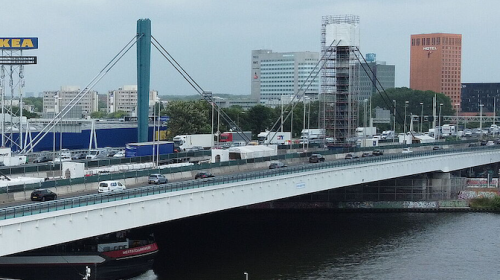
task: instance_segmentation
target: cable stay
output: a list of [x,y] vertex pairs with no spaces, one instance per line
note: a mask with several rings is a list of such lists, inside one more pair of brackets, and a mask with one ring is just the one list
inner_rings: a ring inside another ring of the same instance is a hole
[[248,136],[244,134],[240,127],[214,102],[212,94],[205,91],[203,89],[182,67],[170,54],[152,35],[152,44],[160,53],[174,68],[190,85],[194,88],[197,93],[201,95],[204,100],[209,103],[212,107],[216,109],[219,114],[228,125],[231,131],[238,133],[245,141],[247,143],[251,141]]
[[[283,120],[284,123],[292,113],[293,110],[297,104],[295,101],[297,98],[297,101],[303,98],[303,102],[305,107],[305,94],[311,85],[316,79],[324,65],[325,64],[321,65],[321,62],[329,58],[333,55],[333,51],[326,57],[326,51],[318,61],[315,66],[306,79],[301,85],[297,91],[294,95],[290,102],[285,108],[282,112],[288,112]],[[270,131],[274,131],[277,129],[277,125],[281,122],[281,115],[276,122],[275,122]],[[327,48],[331,48],[337,40],[333,40],[331,44]],[[271,138],[269,142],[274,139],[277,133],[273,133]],[[339,40],[336,45],[340,44]],[[310,77],[314,74],[313,78]],[[290,106],[292,108],[289,110]]]
[[[391,113],[396,120],[396,122],[400,125],[404,124],[404,119],[406,116],[402,117],[400,113],[396,110],[396,115],[394,115],[395,108],[394,104],[386,92],[384,88],[375,74],[371,68],[367,67],[368,63],[360,51],[358,47],[356,47],[356,51],[354,53],[358,61],[369,78],[372,83],[374,84],[377,91],[380,95],[384,103],[387,107],[392,109]],[[409,131],[413,138],[414,135],[412,131]],[[361,57],[363,61],[361,61],[359,57]]]
[[32,152],[34,148],[55,126],[61,122],[64,117],[69,113],[72,108],[78,104],[83,97],[95,87],[98,83],[117,63],[136,43],[140,38],[136,35],[120,50],[92,80],[88,83],[86,87],[82,90],[51,120],[33,139],[33,140],[20,151],[21,154]]

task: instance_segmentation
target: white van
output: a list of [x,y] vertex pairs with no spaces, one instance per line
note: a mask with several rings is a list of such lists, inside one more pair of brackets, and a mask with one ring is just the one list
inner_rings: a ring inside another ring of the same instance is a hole
[[120,192],[126,189],[125,185],[118,181],[101,181],[103,182],[99,182],[98,190],[98,194],[99,193]]

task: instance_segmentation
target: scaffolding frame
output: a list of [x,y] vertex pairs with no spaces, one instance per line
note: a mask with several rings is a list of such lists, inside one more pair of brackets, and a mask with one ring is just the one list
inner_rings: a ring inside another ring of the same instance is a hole
[[360,89],[360,69],[355,52],[359,46],[351,45],[344,45],[348,42],[340,42],[340,44],[332,45],[327,41],[327,26],[333,24],[344,24],[355,25],[359,24],[359,17],[352,15],[344,15],[340,16],[322,16],[321,41],[322,63],[323,65],[321,73],[321,96],[322,110],[320,110],[320,122],[326,133],[326,137],[335,139],[336,143],[347,143],[353,140],[357,124],[358,112],[357,99]]

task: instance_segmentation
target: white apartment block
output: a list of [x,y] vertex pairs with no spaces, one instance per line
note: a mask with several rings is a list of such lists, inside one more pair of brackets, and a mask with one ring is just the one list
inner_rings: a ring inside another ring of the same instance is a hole
[[[116,90],[112,90],[108,92],[107,97],[107,113],[113,113],[119,111],[123,111],[129,114],[129,116],[137,116],[137,85],[126,85]],[[154,90],[150,90],[149,97],[149,107],[151,111],[156,103],[160,101],[158,95],[158,91]]]
[[[63,110],[82,90],[77,86],[62,86],[59,91],[43,91],[43,113],[45,117],[49,118],[53,117]],[[65,117],[68,118],[80,118],[89,116],[93,112],[98,110],[98,95],[97,91],[88,91]]]
[[262,104],[272,104],[281,102],[283,96],[289,96],[284,99],[288,99],[292,95],[307,96],[312,100],[317,100],[319,92],[319,77],[315,77],[318,69],[314,70],[319,60],[319,52],[292,52],[278,53],[271,50],[252,50],[251,80],[251,95],[253,99],[257,100]]

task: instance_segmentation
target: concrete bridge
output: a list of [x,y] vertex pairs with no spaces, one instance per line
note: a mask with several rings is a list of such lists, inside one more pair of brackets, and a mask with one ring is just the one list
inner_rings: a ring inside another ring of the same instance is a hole
[[156,186],[131,189],[120,194],[111,196],[99,195],[90,195],[54,201],[0,209],[0,256],[6,255],[116,231],[169,221],[269,201],[337,188],[424,173],[435,172],[440,175],[434,177],[448,179],[451,171],[477,166],[500,162],[500,147],[493,146],[462,149],[419,152],[364,158],[358,161],[343,160],[312,164],[306,164],[275,170],[253,171],[242,174],[217,177],[206,180],[192,180]]

